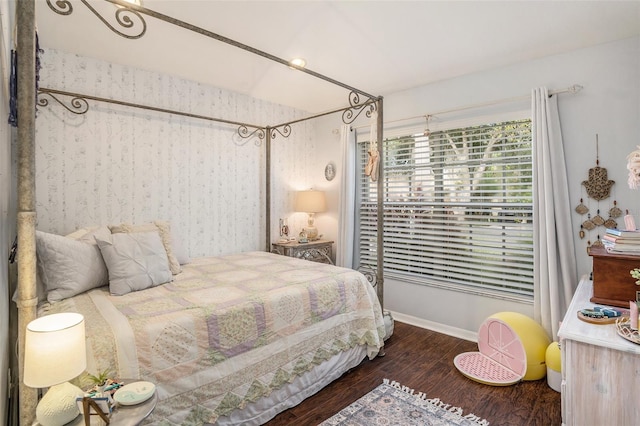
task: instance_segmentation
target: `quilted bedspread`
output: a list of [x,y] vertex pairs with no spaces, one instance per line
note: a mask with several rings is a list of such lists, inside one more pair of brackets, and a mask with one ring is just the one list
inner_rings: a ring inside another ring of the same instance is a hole
[[160,402],[147,422],[171,424],[200,424],[210,422],[264,396],[338,353],[358,345],[366,345],[369,357],[374,357],[383,345],[384,327],[380,305],[374,291],[363,275],[352,270],[263,252],[253,252],[227,256],[201,258],[183,266],[183,272],[175,276],[173,282],[121,296],[110,296],[106,286],[42,308],[40,314],[75,311],[85,315],[88,344],[88,371],[94,374],[109,367],[119,377],[138,378],[156,383]]

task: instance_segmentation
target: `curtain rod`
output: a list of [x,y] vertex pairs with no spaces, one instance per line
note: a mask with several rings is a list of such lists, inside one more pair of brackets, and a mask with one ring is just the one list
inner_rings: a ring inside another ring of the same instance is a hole
[[[526,100],[532,97],[529,95],[521,96],[503,99],[468,105],[451,109],[410,117],[385,122],[384,124],[389,124],[403,121],[407,121],[422,118],[432,117],[444,114],[477,108]],[[575,84],[567,88],[549,91],[550,96],[555,94],[568,93],[575,94],[582,90],[583,86]],[[367,128],[371,125],[360,125],[362,126],[353,127],[353,129]]]

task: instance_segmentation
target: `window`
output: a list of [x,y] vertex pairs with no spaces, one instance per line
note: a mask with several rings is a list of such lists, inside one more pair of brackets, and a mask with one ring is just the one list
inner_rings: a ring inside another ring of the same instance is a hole
[[[434,131],[428,135],[414,134],[389,138],[383,141],[384,181],[384,274],[404,279],[476,292],[506,294],[527,298],[533,297],[533,208],[531,122],[529,118],[489,124]],[[368,142],[358,143],[359,177],[358,181],[359,241],[359,265],[374,267],[376,263],[377,184],[364,175],[364,167],[368,159]]]

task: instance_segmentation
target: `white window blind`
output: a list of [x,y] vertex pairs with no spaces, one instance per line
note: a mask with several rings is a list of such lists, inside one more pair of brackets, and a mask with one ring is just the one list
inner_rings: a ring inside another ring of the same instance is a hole
[[[440,285],[462,287],[488,293],[496,292],[529,297],[533,295],[533,222],[531,120],[525,119],[467,127],[434,131],[427,136],[420,134],[395,137],[384,140],[384,263],[385,273]],[[359,259],[360,265],[373,267],[376,263],[377,184],[364,175],[364,168],[368,159],[369,142],[360,142],[358,164]]]

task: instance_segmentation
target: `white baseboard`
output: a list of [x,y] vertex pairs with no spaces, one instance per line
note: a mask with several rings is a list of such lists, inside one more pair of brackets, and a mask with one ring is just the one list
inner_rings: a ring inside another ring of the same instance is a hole
[[477,332],[472,332],[467,330],[449,326],[447,325],[400,313],[393,311],[389,311],[394,319],[394,320],[426,329],[445,334],[455,337],[474,342],[477,342]]

